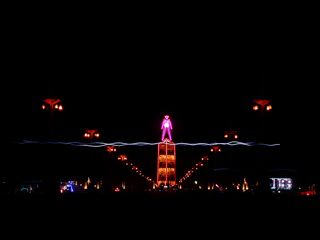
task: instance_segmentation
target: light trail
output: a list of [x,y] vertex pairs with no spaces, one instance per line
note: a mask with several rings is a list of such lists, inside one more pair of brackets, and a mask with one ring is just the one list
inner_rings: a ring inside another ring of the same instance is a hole
[[[82,147],[97,147],[95,148],[110,146],[120,147],[127,146],[154,146],[159,144],[160,142],[151,143],[143,142],[130,143],[118,142],[107,143],[103,142],[81,143],[83,142],[71,142],[49,141],[32,141],[24,140],[19,142],[15,142],[15,143],[20,144],[43,144],[64,145],[68,145]],[[217,142],[211,143],[185,143],[183,142],[179,143],[175,143],[176,146],[213,146],[217,145],[224,146],[249,146],[247,147],[256,146],[262,146],[271,147],[280,146],[279,142],[275,144],[259,143],[253,142],[248,142],[230,141],[232,142],[221,143]]]

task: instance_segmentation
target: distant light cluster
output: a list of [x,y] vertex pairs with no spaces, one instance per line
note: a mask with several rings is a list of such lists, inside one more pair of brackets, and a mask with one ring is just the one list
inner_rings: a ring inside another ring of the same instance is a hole
[[[68,145],[82,147],[100,147],[113,146],[117,147],[130,146],[154,146],[159,144],[159,142],[154,143],[140,142],[131,143],[117,142],[110,143],[100,142],[85,143],[79,142],[71,142],[49,141],[34,141],[22,140],[24,141],[17,142],[15,143],[22,144],[45,144],[64,145]],[[229,141],[231,142],[221,143],[216,142],[212,143],[185,143],[183,142],[179,143],[175,143],[176,146],[213,146],[217,145],[234,146],[265,146],[270,147],[281,146],[278,143],[274,144],[259,143],[253,142],[247,142]],[[170,145],[170,143],[167,144]]]

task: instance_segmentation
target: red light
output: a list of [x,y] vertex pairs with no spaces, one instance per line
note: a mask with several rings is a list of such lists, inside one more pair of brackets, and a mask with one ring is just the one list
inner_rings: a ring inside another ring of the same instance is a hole
[[58,109],[61,111],[62,109],[63,111],[63,109],[62,105],[59,105]]
[[85,133],[84,136],[84,137],[89,138],[90,136],[90,134],[89,133]]
[[267,105],[266,110],[269,111],[273,108],[272,107],[271,105]]

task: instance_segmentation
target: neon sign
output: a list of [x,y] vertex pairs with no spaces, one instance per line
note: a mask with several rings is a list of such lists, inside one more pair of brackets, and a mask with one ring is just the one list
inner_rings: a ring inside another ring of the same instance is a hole
[[272,188],[270,189],[277,190],[291,190],[292,188],[292,179],[290,178],[271,178],[272,183],[271,183],[270,187]]
[[171,120],[170,120],[168,115],[166,115],[162,122],[161,130],[163,130],[162,135],[162,139],[160,140],[164,141],[166,133],[168,133],[169,139],[171,142],[172,140],[171,134],[172,126]]

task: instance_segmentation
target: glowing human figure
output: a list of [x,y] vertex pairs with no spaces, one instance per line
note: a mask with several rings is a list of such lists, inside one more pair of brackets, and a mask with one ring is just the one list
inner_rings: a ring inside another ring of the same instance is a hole
[[167,114],[163,120],[161,128],[163,131],[162,136],[162,140],[163,142],[166,134],[166,132],[167,132],[169,136],[169,140],[172,141],[171,133],[172,127],[172,125],[171,120],[170,120],[168,115]]

